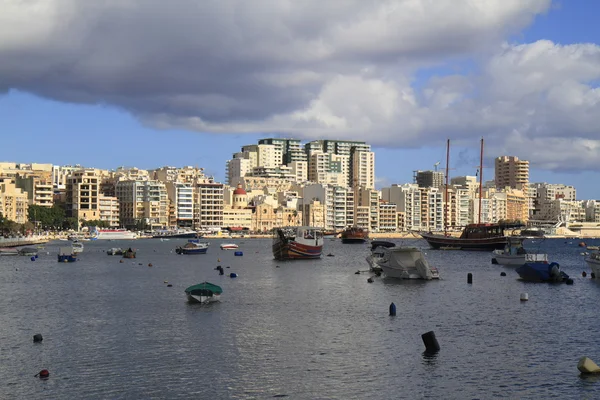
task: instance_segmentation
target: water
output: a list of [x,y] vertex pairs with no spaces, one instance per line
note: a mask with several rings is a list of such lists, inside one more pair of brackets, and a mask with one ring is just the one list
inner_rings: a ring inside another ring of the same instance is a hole
[[[220,240],[213,240],[206,255],[176,255],[174,249],[186,240],[88,241],[78,263],[66,264],[55,262],[60,241],[49,243],[34,263],[27,257],[0,257],[0,399],[175,399],[179,398],[260,399],[283,397],[294,399],[455,399],[520,398],[594,399],[600,397],[600,379],[580,377],[575,365],[585,355],[600,363],[600,351],[595,342],[600,328],[596,312],[600,297],[600,282],[589,279],[578,241],[557,239],[525,244],[528,249],[548,252],[575,281],[574,286],[524,283],[518,280],[514,269],[491,264],[491,253],[426,250],[428,261],[440,269],[441,281],[424,282],[377,279],[367,284],[368,273],[354,274],[357,270],[367,271],[368,245],[352,245],[326,239],[324,254],[335,255],[312,261],[279,262],[272,259],[269,239],[237,239],[243,258],[219,249]],[[222,302],[206,306],[187,303],[184,288],[205,280],[220,285],[224,291]],[[433,330],[442,348],[436,356],[425,356],[421,334]],[[138,259],[126,260],[105,254],[108,247],[137,247]],[[33,377],[44,367],[51,371],[48,381]],[[387,315],[391,301],[397,305],[397,317]],[[35,333],[43,334],[43,343],[32,343]],[[427,247],[421,239],[403,242]],[[214,267],[222,265],[226,275],[220,277]],[[528,292],[530,301],[520,302],[522,292]],[[473,273],[473,285],[466,284],[468,272]],[[232,271],[239,275],[234,279],[227,277]],[[588,278],[580,276],[586,269]]]

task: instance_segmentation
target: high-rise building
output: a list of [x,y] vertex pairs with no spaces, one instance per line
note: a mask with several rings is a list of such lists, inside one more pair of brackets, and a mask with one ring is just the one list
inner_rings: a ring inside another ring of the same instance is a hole
[[259,145],[263,144],[266,145],[271,145],[275,146],[277,154],[281,154],[281,164],[288,165],[295,161],[307,161],[307,156],[303,148],[302,149],[301,141],[297,139],[288,139],[268,138],[258,140]]
[[78,222],[78,226],[82,226],[85,221],[93,221],[100,220],[99,199],[100,189],[100,183],[106,172],[96,169],[80,169],[72,172],[67,178],[65,191],[66,197],[66,216],[76,218]]
[[18,223],[24,223],[27,221],[28,203],[27,193],[15,186],[14,181],[10,178],[0,178],[0,214],[5,218]]
[[423,171],[419,170],[415,171],[414,178],[414,182],[420,187],[425,188],[432,187],[436,188],[440,188],[444,187],[445,183],[445,176],[444,172],[438,171]]
[[132,228],[139,228],[144,225],[152,230],[160,228],[166,228],[169,223],[169,211],[167,190],[164,183],[153,180],[138,181],[130,180],[128,181],[119,181],[116,185],[116,194],[119,201],[120,221],[125,227]]
[[361,187],[368,189],[375,189],[375,156],[374,152],[360,150],[357,146],[351,156],[351,165],[350,178],[352,181],[352,188]]
[[510,156],[502,156],[495,159],[495,184],[497,188],[502,189],[507,187],[527,191],[527,187],[529,182],[529,162],[524,160],[519,160],[518,157]]

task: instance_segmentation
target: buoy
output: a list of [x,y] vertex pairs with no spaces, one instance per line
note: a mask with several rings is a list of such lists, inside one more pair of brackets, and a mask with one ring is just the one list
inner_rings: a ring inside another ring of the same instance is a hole
[[593,271],[591,274],[591,278],[594,279],[595,279],[595,274]]
[[280,266],[278,265],[276,265],[276,268],[280,268]]
[[167,287],[172,287],[173,285],[172,284],[168,284]]
[[165,279],[164,283],[168,283],[167,279],[166,281]]
[[49,371],[47,369],[43,369],[34,376],[38,377],[39,375],[39,378],[44,379],[49,377]]
[[370,276],[367,280],[368,283],[373,283],[374,281],[375,280],[371,277]]
[[138,263],[138,265],[142,265],[142,263]]
[[148,267],[152,267],[153,265],[154,264],[150,263],[149,262]]
[[467,282],[468,284],[472,284],[472,277],[473,279],[472,273],[468,273],[467,278]]
[[217,262],[221,262],[220,257],[217,261]]
[[362,272],[358,271],[356,272],[354,273],[358,275]]
[[236,251],[235,253],[234,251],[234,256],[243,256],[243,252],[241,251]]
[[574,281],[572,280],[574,279],[568,278],[565,283],[568,285],[573,285]]
[[230,268],[230,266],[225,267],[228,268]]
[[497,259],[496,258],[492,258],[491,263],[494,264],[498,264]]
[[396,316],[396,307],[394,303],[392,302],[389,307],[389,315],[392,316]]
[[587,275],[586,271],[583,271],[582,273],[582,277],[586,277]]
[[237,274],[235,273],[230,273],[230,278],[236,278],[237,276]]
[[33,337],[33,342],[41,342],[43,339],[42,335],[40,334],[35,334]]
[[600,373],[600,367],[593,361],[589,358],[584,356],[580,358],[578,362],[577,367],[580,372],[584,374],[596,374]]
[[30,259],[31,261],[35,261],[36,258],[32,256]]
[[38,257],[37,253],[34,257],[36,260]]
[[506,273],[505,272],[501,272],[500,276],[506,276]]
[[586,247],[586,243],[584,242],[580,242],[579,245],[579,247]]
[[334,257],[334,255],[330,253],[326,255],[328,256],[326,257]]
[[121,263],[123,263],[123,260],[118,261]]
[[521,301],[528,301],[528,294],[526,293],[521,293],[520,298]]
[[435,353],[439,351],[440,347],[435,335],[434,331],[430,331],[426,333],[421,335],[422,337],[423,342],[426,348],[426,353]]

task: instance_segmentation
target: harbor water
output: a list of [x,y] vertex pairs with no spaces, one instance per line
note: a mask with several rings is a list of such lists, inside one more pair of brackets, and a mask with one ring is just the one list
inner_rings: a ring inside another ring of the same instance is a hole
[[[23,256],[0,257],[0,399],[272,399],[493,399],[600,399],[600,378],[580,376],[576,366],[581,355],[600,362],[598,305],[600,301],[600,280],[592,280],[577,240],[551,239],[525,242],[529,251],[547,252],[574,281],[573,285],[528,283],[520,281],[514,269],[491,264],[491,252],[429,250],[423,240],[394,240],[397,244],[414,245],[425,249],[427,260],[440,270],[440,281],[399,281],[378,277],[368,284],[368,244],[342,244],[339,239],[326,239],[322,260],[284,262],[273,260],[270,239],[211,239],[207,254],[177,255],[174,250],[186,240],[145,239],[134,241],[90,241],[75,263],[57,263],[58,248],[67,242],[48,242],[35,261]],[[184,288],[206,280],[223,287],[222,301],[206,305],[187,303]],[[442,350],[426,356],[421,335],[433,330]],[[110,247],[136,248],[137,259],[125,259],[105,254]],[[238,243],[243,256],[218,248],[222,242]],[[33,377],[42,369],[49,369],[49,379]],[[388,315],[391,302],[396,305],[396,316]],[[34,343],[32,335],[43,334],[43,342]],[[588,245],[599,245],[600,240],[586,240]],[[472,272],[473,284],[467,284],[467,274]],[[520,301],[522,293],[528,293],[528,301]],[[214,269],[221,264],[224,276]]]

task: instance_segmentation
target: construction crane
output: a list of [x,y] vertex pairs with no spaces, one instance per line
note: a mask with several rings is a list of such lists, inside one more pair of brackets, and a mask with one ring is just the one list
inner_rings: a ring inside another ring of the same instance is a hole
[[441,162],[437,162],[434,164],[434,168],[437,173],[438,170],[438,166],[440,163]]

